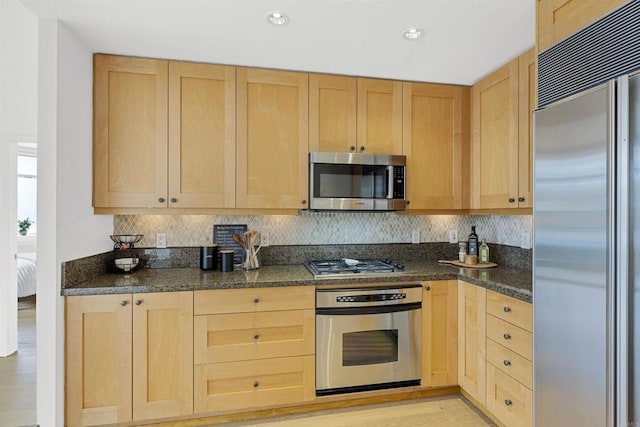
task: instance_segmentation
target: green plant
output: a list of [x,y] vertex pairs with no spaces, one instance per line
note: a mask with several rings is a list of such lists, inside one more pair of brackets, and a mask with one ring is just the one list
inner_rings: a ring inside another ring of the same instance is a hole
[[19,233],[22,235],[26,235],[27,232],[30,227],[34,222],[27,217],[26,219],[20,220],[18,222]]

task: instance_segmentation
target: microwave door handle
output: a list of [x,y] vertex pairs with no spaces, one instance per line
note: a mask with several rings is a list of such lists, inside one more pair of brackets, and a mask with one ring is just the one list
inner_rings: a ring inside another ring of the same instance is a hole
[[394,193],[393,195],[394,185],[394,166],[388,166],[388,178],[387,187],[388,191],[387,195],[387,199],[393,199]]

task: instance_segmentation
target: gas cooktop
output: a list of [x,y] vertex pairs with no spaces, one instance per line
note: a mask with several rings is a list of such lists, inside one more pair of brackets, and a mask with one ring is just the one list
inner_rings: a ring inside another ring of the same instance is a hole
[[367,259],[359,260],[345,258],[336,260],[322,260],[310,261],[305,264],[306,266],[316,278],[342,277],[350,275],[377,274],[399,273],[404,272],[404,265],[394,263],[388,260]]

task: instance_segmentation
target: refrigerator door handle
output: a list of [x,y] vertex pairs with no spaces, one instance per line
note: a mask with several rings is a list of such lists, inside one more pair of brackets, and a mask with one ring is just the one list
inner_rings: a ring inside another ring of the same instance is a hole
[[617,115],[615,125],[617,140],[614,146],[617,152],[615,165],[617,186],[616,216],[615,245],[616,258],[615,273],[615,324],[617,332],[615,339],[615,375],[617,382],[614,386],[616,401],[615,411],[616,425],[623,426],[629,425],[629,410],[628,406],[629,388],[628,380],[629,370],[629,327],[630,321],[629,304],[631,296],[629,285],[629,258],[631,251],[629,238],[630,228],[630,185],[629,118],[629,76],[622,76],[616,80],[616,107]]

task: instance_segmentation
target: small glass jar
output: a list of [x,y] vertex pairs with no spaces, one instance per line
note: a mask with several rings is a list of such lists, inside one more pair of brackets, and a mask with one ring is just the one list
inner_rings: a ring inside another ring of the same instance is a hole
[[461,242],[463,241],[459,242],[459,248],[458,259],[460,262],[464,262],[465,260],[465,255],[467,254],[466,245],[467,247],[467,242]]

